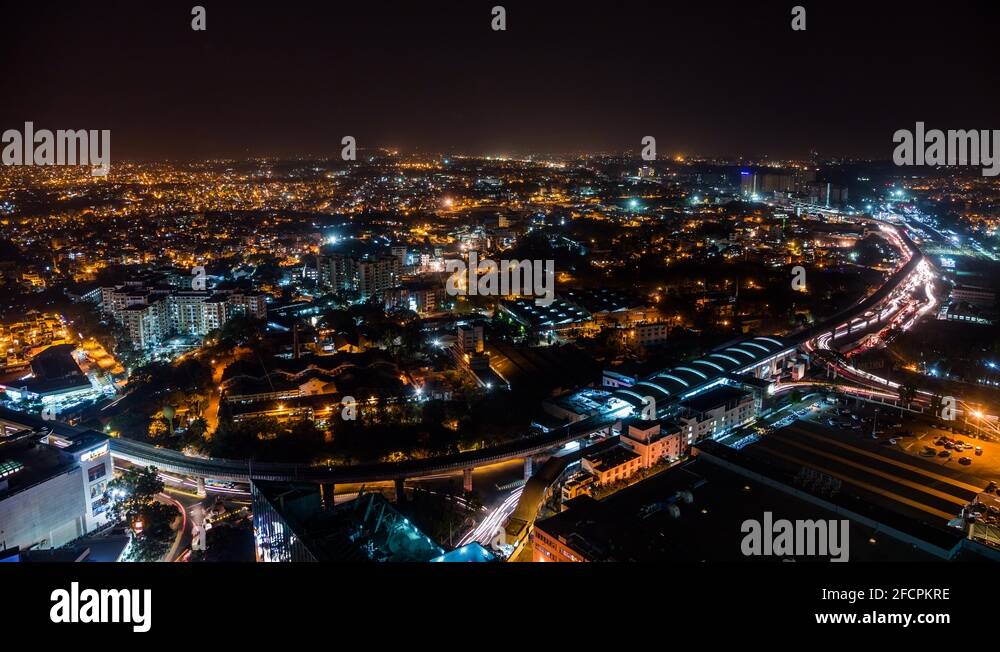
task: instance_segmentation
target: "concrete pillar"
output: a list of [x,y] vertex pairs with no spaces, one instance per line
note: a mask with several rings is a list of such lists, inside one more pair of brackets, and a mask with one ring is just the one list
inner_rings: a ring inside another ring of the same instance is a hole
[[207,494],[205,485],[205,481],[203,477],[198,477],[196,480],[196,492],[199,497],[205,497]]
[[405,487],[405,479],[400,478],[394,481],[395,485],[396,503],[402,503],[406,502]]
[[199,503],[193,507],[191,511],[192,531],[192,538],[191,549],[194,551],[206,550],[205,511],[203,505]]
[[463,487],[464,491],[469,492],[473,491],[472,476],[473,468],[464,469],[463,476]]
[[524,479],[525,481],[529,480],[533,473],[533,460],[531,456],[524,458]]
[[335,483],[323,483],[320,485],[322,505],[324,509],[329,510],[335,506]]

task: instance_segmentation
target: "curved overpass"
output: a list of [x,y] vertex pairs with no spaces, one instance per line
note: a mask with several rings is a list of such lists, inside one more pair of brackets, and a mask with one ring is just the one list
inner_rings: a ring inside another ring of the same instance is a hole
[[915,243],[906,234],[904,230],[893,227],[883,227],[883,229],[891,229],[908,251],[909,258],[907,262],[894,273],[887,282],[869,296],[855,304],[812,326],[790,337],[796,343],[801,344],[827,332],[832,332],[844,324],[845,320],[850,321],[855,315],[864,313],[877,306],[891,295],[917,268],[923,259],[923,255]]

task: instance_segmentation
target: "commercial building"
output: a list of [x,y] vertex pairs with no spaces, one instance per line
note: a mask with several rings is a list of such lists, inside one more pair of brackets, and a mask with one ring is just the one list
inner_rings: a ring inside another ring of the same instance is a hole
[[[614,393],[638,409],[644,407],[652,397],[658,409],[671,405],[685,405],[685,401],[704,394],[713,388],[729,384],[745,384],[753,379],[767,380],[776,378],[784,369],[787,362],[796,356],[796,347],[778,338],[759,336],[734,341],[687,363],[657,372],[626,387],[622,387]],[[632,379],[623,375],[620,380],[606,376],[604,382],[610,385],[625,385]]]
[[642,457],[626,446],[616,446],[607,450],[591,455],[584,456],[581,461],[581,468],[595,478],[595,484],[602,485],[607,485],[626,480],[641,468]]
[[483,352],[485,344],[484,337],[484,328],[482,324],[475,323],[467,324],[464,323],[457,326],[457,338],[456,345],[459,353],[463,355]]
[[424,562],[443,557],[445,552],[391,505],[380,493],[366,493],[342,505],[334,505],[332,491],[313,483],[289,483],[253,481],[251,487],[255,547],[257,562]]
[[649,420],[632,420],[621,434],[621,442],[639,455],[641,468],[647,469],[652,467],[664,460],[672,460],[679,459],[688,449],[681,425],[674,422],[664,422]]
[[22,550],[48,549],[61,546],[106,524],[109,499],[105,494],[113,470],[108,438],[94,431],[82,431],[17,412],[0,409],[0,546],[7,548],[18,547]]
[[561,498],[563,504],[581,495],[591,495],[596,481],[595,475],[582,471],[578,471],[571,475],[562,483],[561,490]]
[[996,295],[994,291],[990,289],[982,287],[969,285],[957,285],[951,290],[950,297],[951,302],[956,303],[962,302],[977,306],[988,308],[993,308],[996,303]]
[[536,305],[533,299],[518,299],[513,301],[500,301],[499,306],[500,314],[525,328],[543,332],[548,331],[562,333],[568,335],[589,330],[596,330],[597,326],[587,311],[560,299],[556,299],[550,304],[543,306]]
[[617,325],[626,325],[656,320],[660,316],[659,312],[636,294],[610,288],[596,288],[592,289],[567,289],[559,292],[558,298],[586,312],[599,324],[610,323]]
[[[569,475],[561,483],[561,497],[563,504],[581,495],[590,495],[600,487],[628,481],[641,471],[647,471],[662,463],[676,461],[689,452],[681,424],[671,421],[634,419],[626,422],[617,443],[613,438],[591,447],[581,453],[579,469],[568,471]],[[567,465],[567,469],[573,470],[573,465]]]
[[94,387],[90,380],[82,372],[73,356],[74,346],[70,344],[59,344],[46,349],[34,357],[30,363],[32,372],[29,378],[10,381],[5,385],[0,386],[13,401],[39,401],[49,403],[84,396],[94,391]]
[[677,418],[681,426],[681,430],[688,446],[708,438],[718,437],[739,426],[747,424],[756,417],[759,405],[753,393],[732,387],[723,385],[711,389],[688,400],[682,404],[682,410]]
[[[585,494],[567,502],[559,514],[535,522],[531,535],[534,562],[593,562],[616,561],[658,562],[736,562],[759,561],[779,562],[790,557],[748,556],[743,551],[743,525],[748,519],[763,521],[765,512],[771,512],[774,518],[802,522],[850,520],[843,549],[849,550],[849,561],[928,561],[934,558],[928,550],[885,534],[879,524],[856,519],[832,505],[818,504],[792,490],[785,491],[752,474],[744,474],[699,457],[643,480],[599,501]],[[948,536],[940,545],[955,547],[962,541],[961,532]],[[822,559],[813,555],[800,555],[802,561]],[[725,446],[712,442],[719,450]]]
[[630,343],[645,347],[664,343],[668,340],[673,329],[671,324],[663,322],[656,322],[652,323],[638,324],[625,331]]
[[398,308],[407,309],[422,314],[431,313],[441,309],[446,298],[446,294],[443,282],[431,281],[410,281],[397,288],[391,288],[383,291],[386,308]]

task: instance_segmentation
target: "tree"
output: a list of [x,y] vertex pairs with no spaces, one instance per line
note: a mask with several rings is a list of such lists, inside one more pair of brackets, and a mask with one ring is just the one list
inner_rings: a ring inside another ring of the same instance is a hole
[[199,416],[189,423],[184,435],[182,443],[185,446],[193,446],[199,449],[204,442],[204,436],[207,431],[208,427],[207,421],[203,417]]
[[899,385],[898,392],[899,398],[902,403],[908,404],[912,402],[916,396],[917,390],[916,386],[911,382],[907,382]]
[[930,402],[930,411],[932,418],[940,421],[943,409],[943,398],[937,394],[932,394]]
[[113,520],[123,522],[129,527],[132,537],[128,558],[133,561],[158,561],[169,548],[173,535],[172,524],[179,514],[175,507],[161,502],[156,498],[163,490],[163,483],[159,478],[156,468],[152,466],[140,469],[132,468],[123,471],[119,476],[108,483],[106,494],[110,501],[109,513]]
[[141,509],[135,524],[142,525],[138,531],[133,526],[132,548],[127,558],[133,561],[144,562],[154,562],[160,560],[170,547],[174,533],[172,525],[178,516],[178,510],[172,505],[159,502],[153,502]]
[[262,337],[264,326],[264,322],[247,316],[239,315],[225,322],[219,332],[219,343],[228,346],[243,346],[257,341]]
[[244,459],[258,455],[259,437],[260,433],[272,431],[277,428],[277,423],[272,419],[261,419],[250,420],[238,423],[230,419],[222,419],[212,437],[208,442],[208,451],[211,456],[218,457]]
[[110,514],[113,520],[131,523],[137,516],[143,507],[154,501],[156,495],[163,491],[163,482],[159,478],[155,467],[150,466],[145,468],[130,468],[123,471],[120,475],[109,482],[107,488],[107,493],[111,501]]

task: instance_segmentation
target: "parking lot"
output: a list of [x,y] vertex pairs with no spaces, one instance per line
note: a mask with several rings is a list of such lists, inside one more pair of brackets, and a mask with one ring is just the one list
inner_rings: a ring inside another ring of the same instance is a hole
[[[852,401],[848,404],[838,404],[835,409],[807,415],[802,420],[815,422],[861,438],[880,441],[884,444],[938,465],[949,467],[985,480],[984,485],[991,480],[1000,481],[1000,443],[950,431],[932,426],[911,414],[883,406],[862,402],[858,404]],[[948,447],[944,440],[966,444],[960,452],[954,445]],[[977,454],[977,446],[982,452]],[[960,462],[964,458],[967,463]]]
[[[911,454],[918,455],[941,465],[956,466],[965,472],[987,480],[1000,481],[1000,444],[963,435],[959,435],[935,428],[922,426],[910,437],[903,438],[900,444],[900,448]],[[954,447],[948,448],[946,443],[941,443],[944,439],[966,443],[965,450],[958,452]],[[968,464],[960,463],[961,458],[969,460]],[[944,455],[945,450],[951,455]],[[981,453],[976,449],[981,449]]]

